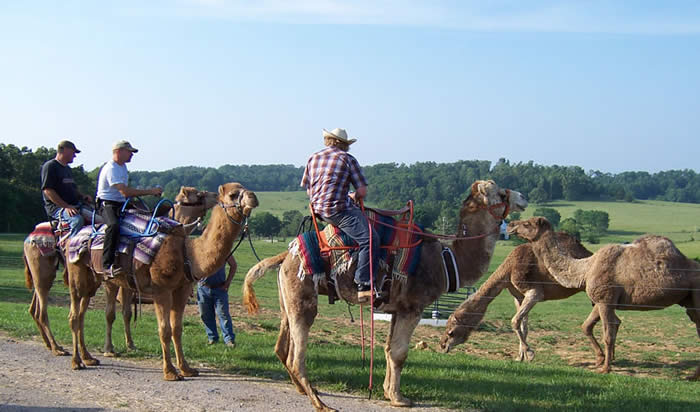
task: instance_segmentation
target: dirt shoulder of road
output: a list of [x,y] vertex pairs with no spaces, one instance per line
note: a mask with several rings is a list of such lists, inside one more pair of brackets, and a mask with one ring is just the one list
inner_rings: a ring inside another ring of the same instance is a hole
[[[254,377],[228,374],[200,365],[192,365],[200,369],[200,376],[179,382],[167,382],[163,380],[160,361],[107,358],[94,354],[100,361],[101,365],[78,371],[70,370],[70,356],[55,357],[40,342],[19,340],[0,330],[0,410],[16,412],[33,411],[161,411],[167,410],[178,411],[291,411],[314,410],[307,397],[296,392],[294,385]],[[344,411],[374,411],[399,410],[389,406],[389,402],[384,400],[368,400],[355,394],[331,393],[320,393],[321,398],[328,406]],[[414,412],[438,412],[447,410],[426,405],[417,405],[407,410]],[[382,391],[378,386],[374,394]]]

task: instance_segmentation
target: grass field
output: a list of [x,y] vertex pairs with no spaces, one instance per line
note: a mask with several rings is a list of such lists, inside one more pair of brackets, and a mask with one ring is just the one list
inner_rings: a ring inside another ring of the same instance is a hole
[[[427,350],[411,349],[402,377],[402,389],[405,395],[423,403],[453,408],[509,411],[572,410],[589,411],[605,409],[634,411],[643,410],[696,411],[700,406],[700,384],[681,379],[694,371],[700,359],[700,347],[695,329],[681,308],[677,306],[660,311],[617,313],[623,322],[618,335],[616,357],[612,375],[598,375],[591,370],[595,359],[579,327],[592,307],[583,292],[566,300],[541,303],[530,314],[528,339],[536,354],[535,362],[522,364],[512,360],[518,351],[516,338],[510,329],[510,319],[514,313],[512,298],[505,291],[493,301],[480,328],[467,343],[446,354],[436,352],[442,328],[419,326],[412,340],[412,346],[422,339],[429,345]],[[245,242],[236,253],[240,268],[230,291],[238,346],[234,352],[206,345],[206,338],[194,304],[188,307],[185,323],[184,344],[187,359],[212,365],[227,371],[288,381],[288,377],[273,353],[279,322],[275,273],[269,273],[255,285],[262,308],[261,315],[246,315],[240,306],[242,278],[256,260]],[[360,357],[359,307],[342,304],[327,305],[321,296],[318,317],[312,331],[307,358],[307,367],[312,381],[325,389],[367,393],[368,372]],[[700,256],[700,243],[693,226],[700,223],[700,206],[659,202],[615,203],[552,204],[565,218],[578,208],[604,210],[609,213],[611,234],[602,241],[628,241],[646,232],[668,235],[690,257]],[[21,338],[38,339],[36,328],[27,311],[30,294],[24,287],[21,253],[23,235],[0,235],[0,328]],[[132,327],[138,351],[125,352],[121,321],[115,322],[115,349],[130,357],[160,358],[160,350],[151,305],[144,305],[143,317]],[[70,334],[66,320],[68,296],[65,288],[58,279],[52,290],[52,303],[49,314],[57,341],[70,348]],[[103,298],[98,294],[86,319],[87,346],[98,356],[101,352],[104,336]],[[387,322],[377,322],[377,346],[375,352],[374,396],[380,396],[385,367],[382,346],[388,327]],[[261,193],[261,209],[277,213],[297,207],[299,200],[292,197],[276,201],[276,193]],[[257,253],[263,258],[285,249],[286,243],[254,242]],[[494,270],[513,248],[511,242],[499,242],[490,269]],[[302,196],[300,211],[307,206]]]

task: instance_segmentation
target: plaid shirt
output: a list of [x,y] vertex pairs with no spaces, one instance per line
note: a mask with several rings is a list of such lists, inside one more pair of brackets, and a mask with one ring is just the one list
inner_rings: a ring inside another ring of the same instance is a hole
[[314,211],[322,217],[329,217],[350,207],[351,202],[348,196],[350,183],[356,188],[367,186],[366,180],[356,159],[348,153],[335,147],[329,147],[311,155],[305,168],[301,186],[307,188]]

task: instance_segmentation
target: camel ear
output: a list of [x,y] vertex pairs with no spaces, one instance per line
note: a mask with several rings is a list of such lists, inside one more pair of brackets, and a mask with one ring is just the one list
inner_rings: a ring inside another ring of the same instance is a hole
[[218,193],[220,198],[223,198],[225,195],[225,190],[224,185],[220,185],[218,188]]

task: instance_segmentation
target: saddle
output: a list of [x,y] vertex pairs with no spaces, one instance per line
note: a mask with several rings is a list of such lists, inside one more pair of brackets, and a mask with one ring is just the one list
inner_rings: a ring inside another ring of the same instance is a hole
[[[378,271],[375,275],[375,281],[384,296],[390,296],[392,281],[396,279],[403,281],[416,270],[420,253],[422,228],[413,223],[413,203],[409,201],[406,207],[399,210],[386,210],[365,208],[365,214],[380,238],[380,254],[372,259],[379,259]],[[325,275],[329,300],[331,305],[339,298],[338,275],[346,273],[349,269],[358,247],[356,243],[335,226],[328,224],[323,230],[319,229],[318,218],[310,204],[311,215],[314,231],[301,234],[290,245],[290,251],[303,257],[299,275],[301,279],[305,274]]]
[[[154,217],[139,210],[127,209],[120,221],[120,237],[117,249],[117,259],[127,274],[133,273],[134,259],[144,264],[150,264],[168,235],[180,235],[184,237],[184,230],[180,222],[164,217]],[[104,244],[104,225],[96,225],[82,228],[70,241],[68,255],[70,262],[77,262],[85,252],[90,251],[90,266],[94,273],[105,273],[102,264],[102,256]]]

